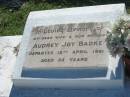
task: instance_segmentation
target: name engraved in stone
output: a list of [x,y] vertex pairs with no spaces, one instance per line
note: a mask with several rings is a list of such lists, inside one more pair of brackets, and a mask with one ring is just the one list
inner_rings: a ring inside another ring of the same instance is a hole
[[92,67],[92,66],[96,67],[100,66],[105,67],[108,65],[108,58],[109,58],[105,40],[107,32],[107,31],[110,27],[110,24],[106,22],[94,23],[80,23],[60,24],[45,26],[38,26],[33,28],[31,34],[30,41],[29,39],[29,44],[27,48],[27,58],[24,59],[26,60],[25,63],[26,67],[33,68],[46,68],[51,67],[49,68],[58,67]]
[[72,48],[75,44],[75,42],[66,42],[61,46],[64,47],[68,47],[72,46]]
[[58,47],[59,43],[52,43],[48,42],[50,43],[44,43],[40,44],[36,43],[34,44],[33,49],[36,48],[46,48],[44,47],[49,48],[54,47]]
[[79,41],[79,46],[101,46],[103,43],[103,41]]

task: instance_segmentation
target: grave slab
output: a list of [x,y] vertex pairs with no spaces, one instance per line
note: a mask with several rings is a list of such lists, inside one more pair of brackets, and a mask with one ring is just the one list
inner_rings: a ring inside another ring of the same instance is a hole
[[52,88],[117,88],[121,89],[123,86],[123,63],[120,57],[112,58],[108,51],[106,46],[105,39],[107,31],[111,29],[111,25],[114,21],[118,20],[121,16],[126,14],[125,4],[113,4],[111,5],[107,5],[95,6],[85,7],[71,8],[51,10],[41,11],[35,11],[30,13],[27,20],[25,27],[23,36],[17,61],[16,62],[13,81],[15,86],[22,87],[31,87]]

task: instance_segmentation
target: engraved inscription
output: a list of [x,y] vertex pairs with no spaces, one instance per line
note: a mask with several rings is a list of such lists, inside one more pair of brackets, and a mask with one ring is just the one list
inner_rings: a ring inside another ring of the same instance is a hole
[[109,29],[110,24],[107,22],[102,22],[96,23],[98,22],[93,22],[91,23],[77,23],[65,24],[61,24],[46,26],[38,26],[33,28],[32,30],[30,39],[29,44],[27,49],[26,60],[24,66],[26,66],[28,68],[45,68],[66,67],[94,67],[104,67],[108,65],[108,52],[105,40],[108,27]]

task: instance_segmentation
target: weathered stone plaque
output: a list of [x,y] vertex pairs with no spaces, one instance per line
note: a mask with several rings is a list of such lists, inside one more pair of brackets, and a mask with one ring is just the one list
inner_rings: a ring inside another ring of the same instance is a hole
[[104,67],[108,66],[108,52],[106,46],[105,40],[107,31],[110,25],[109,23],[105,22],[98,22],[100,23],[95,22],[91,22],[89,23],[75,23],[65,24],[61,24],[46,26],[39,26],[33,27],[28,47],[27,48],[27,53],[25,62],[24,66],[27,68],[50,68],[57,67],[61,68],[65,67]]

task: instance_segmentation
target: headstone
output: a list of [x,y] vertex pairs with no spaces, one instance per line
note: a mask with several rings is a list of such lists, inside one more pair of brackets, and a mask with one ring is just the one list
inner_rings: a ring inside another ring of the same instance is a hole
[[[101,88],[105,88],[105,86],[110,87],[122,87],[122,80],[115,81],[111,80],[107,80],[112,78],[117,74],[114,75],[112,70],[108,67],[113,64],[114,65],[119,63],[117,62],[111,63],[111,59],[107,49],[105,41],[106,37],[107,30],[111,29],[111,22],[117,20],[122,15],[126,14],[124,4],[112,5],[104,5],[98,6],[84,7],[64,9],[53,10],[41,11],[35,11],[30,13],[27,20],[25,27],[23,38],[21,44],[19,55],[16,64],[14,74],[14,85],[19,86],[32,86],[52,88],[53,87],[57,88],[62,87],[66,87],[81,88],[83,87],[92,88],[96,87]],[[113,66],[113,71],[117,68]],[[101,84],[97,84],[97,82],[100,83]],[[115,60],[119,60],[119,58]],[[120,77],[122,78],[122,74]]]
[[32,28],[31,36],[29,42],[26,59],[24,65],[25,68],[54,68],[69,67],[67,68],[76,67],[107,67],[108,65],[108,51],[106,47],[106,44],[105,39],[107,31],[109,28],[110,24],[108,23],[99,23],[94,22],[90,23],[61,24],[46,26],[37,26]]

